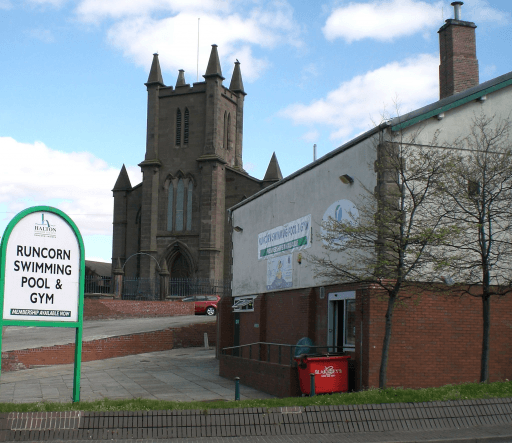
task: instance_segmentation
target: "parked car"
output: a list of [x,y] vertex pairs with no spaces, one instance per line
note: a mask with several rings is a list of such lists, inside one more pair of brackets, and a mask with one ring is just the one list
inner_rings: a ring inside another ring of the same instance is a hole
[[182,299],[182,302],[194,302],[195,306],[195,314],[205,314],[209,316],[215,315],[217,311],[217,305],[221,297],[216,295],[196,295],[188,297]]

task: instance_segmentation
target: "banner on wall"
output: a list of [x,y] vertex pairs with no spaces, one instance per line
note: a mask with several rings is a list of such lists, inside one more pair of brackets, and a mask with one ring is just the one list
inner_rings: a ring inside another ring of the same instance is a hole
[[267,290],[283,289],[292,287],[292,277],[293,273],[292,264],[292,254],[289,254],[281,256],[267,259]]
[[264,232],[258,235],[258,260],[264,259],[281,254],[285,252],[291,252],[308,248],[311,246],[311,214],[310,214],[286,224]]

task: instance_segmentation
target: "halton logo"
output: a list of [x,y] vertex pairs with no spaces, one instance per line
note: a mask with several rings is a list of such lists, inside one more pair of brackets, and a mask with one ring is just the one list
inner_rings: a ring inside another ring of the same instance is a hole
[[55,225],[51,225],[49,221],[45,219],[45,215],[43,212],[41,215],[41,223],[35,223],[34,228],[34,236],[39,237],[44,237],[55,238],[57,233]]

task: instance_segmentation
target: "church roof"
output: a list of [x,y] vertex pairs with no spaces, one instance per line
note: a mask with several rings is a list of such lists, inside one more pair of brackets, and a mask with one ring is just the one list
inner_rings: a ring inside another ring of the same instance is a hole
[[269,181],[280,180],[283,178],[275,152],[274,152],[269,163],[266,173],[264,177],[263,181]]
[[112,191],[128,191],[132,190],[131,182],[130,182],[125,165],[123,163],[123,165],[119,174],[118,178]]
[[230,84],[229,89],[234,92],[240,92],[245,95],[247,95],[246,94],[244,90],[241,72],[240,67],[240,61],[236,60],[234,69]]
[[154,83],[158,83],[163,86],[165,86],[163,80],[160,67],[158,55],[156,52],[154,55],[153,53],[153,59],[151,67],[149,76],[146,85]]
[[217,49],[217,45],[213,44],[208,64],[205,75],[203,77],[208,78],[206,77],[217,76],[223,79],[220,62]]

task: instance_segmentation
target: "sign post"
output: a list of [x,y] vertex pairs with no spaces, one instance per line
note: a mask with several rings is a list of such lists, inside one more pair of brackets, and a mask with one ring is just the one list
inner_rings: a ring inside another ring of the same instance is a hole
[[[83,321],[84,279],[85,261],[83,240],[77,227],[69,217],[58,209],[46,206],[37,206],[22,211],[12,219],[5,230],[0,246],[0,330],[5,326],[59,327],[76,328],[73,394],[73,402],[80,401],[80,377]],[[0,353],[3,337],[0,333]]]

